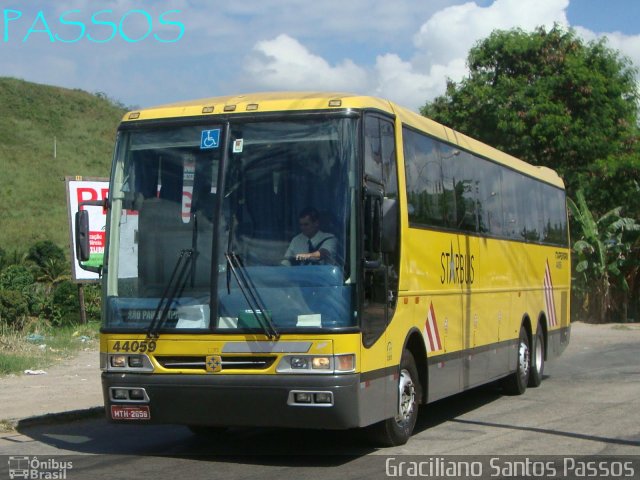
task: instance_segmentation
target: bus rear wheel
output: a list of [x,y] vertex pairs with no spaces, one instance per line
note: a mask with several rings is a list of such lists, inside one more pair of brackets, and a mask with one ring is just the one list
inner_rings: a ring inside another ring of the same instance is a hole
[[513,373],[503,379],[501,385],[504,392],[508,395],[520,395],[525,392],[529,381],[531,366],[531,357],[529,337],[524,326],[521,326],[518,342],[517,364],[516,369]]
[[388,447],[401,445],[405,444],[412,435],[417,419],[421,388],[414,356],[406,349],[403,353],[401,361],[398,382],[398,403],[397,412],[395,416],[376,424],[371,427],[374,439],[377,444]]
[[544,368],[545,349],[542,328],[538,325],[532,349],[531,368],[528,384],[529,387],[537,387],[541,385]]

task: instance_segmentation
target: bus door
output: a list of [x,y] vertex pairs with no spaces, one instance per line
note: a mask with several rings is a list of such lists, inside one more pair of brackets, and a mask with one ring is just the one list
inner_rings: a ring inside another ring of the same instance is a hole
[[397,384],[390,373],[392,354],[386,333],[394,313],[398,292],[398,277],[399,265],[397,164],[393,121],[389,118],[374,114],[367,114],[364,120],[364,166],[362,207],[363,231],[362,242],[363,256],[361,300],[361,320],[363,344],[361,366],[365,379],[372,377],[364,384],[376,394],[368,395],[372,401],[360,415],[380,418],[381,411],[386,416],[393,415],[397,409]]

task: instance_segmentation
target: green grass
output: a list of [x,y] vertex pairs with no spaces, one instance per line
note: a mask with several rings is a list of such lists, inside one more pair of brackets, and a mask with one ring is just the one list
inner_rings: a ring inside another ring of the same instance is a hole
[[[108,177],[117,127],[125,111],[123,107],[101,96],[82,91],[37,84],[11,78],[0,78],[0,248],[5,252],[8,264],[15,258],[18,262],[35,242],[49,239],[70,255],[65,176]],[[50,327],[46,323],[31,319],[22,333],[6,327],[7,322],[0,321],[0,375],[22,372],[27,369],[43,369],[75,355],[81,348],[95,347],[98,327]],[[45,336],[43,344],[30,343],[25,337],[30,333],[37,333]],[[81,342],[81,336],[89,337],[89,342]],[[54,158],[54,138],[57,148]]]
[[0,375],[18,373],[28,369],[36,369],[40,368],[42,363],[41,358],[33,354],[18,354],[16,355],[12,354],[0,353]]
[[[0,78],[0,245],[5,251],[20,250],[40,240],[50,240],[67,250],[69,241],[69,233],[64,176],[108,177],[116,130],[125,109],[108,100],[86,92],[36,84],[11,78]],[[54,138],[57,146],[57,153],[54,159]]]
[[[62,327],[51,327],[41,323],[32,326],[24,331],[18,331],[5,328],[0,334],[0,375],[15,374],[21,373],[28,369],[34,370],[43,369],[72,357],[80,351],[87,348],[95,348],[98,344],[99,324],[95,323],[79,326],[74,325]],[[45,337],[39,341],[28,341],[29,332]]]

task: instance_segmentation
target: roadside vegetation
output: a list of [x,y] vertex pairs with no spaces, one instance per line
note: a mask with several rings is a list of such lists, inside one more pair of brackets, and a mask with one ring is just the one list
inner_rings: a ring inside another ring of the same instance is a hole
[[70,281],[69,264],[62,249],[49,241],[41,241],[32,245],[24,255],[15,250],[10,255],[0,248],[0,374],[14,373],[26,370],[37,370],[73,355],[78,350],[95,346],[100,312],[100,294],[98,285],[85,286],[85,301],[88,323],[80,326],[78,287]]
[[46,371],[47,367],[58,363],[72,357],[80,351],[86,349],[95,349],[98,344],[98,338],[99,322],[93,321],[85,325],[69,325],[61,327],[53,327],[45,322],[39,321],[26,330],[20,330],[4,327],[0,335],[0,375],[14,374],[29,371],[36,374],[40,370]]

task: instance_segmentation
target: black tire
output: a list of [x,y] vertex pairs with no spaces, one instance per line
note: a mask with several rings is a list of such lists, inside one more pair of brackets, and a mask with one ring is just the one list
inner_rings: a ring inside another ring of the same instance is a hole
[[530,374],[528,383],[528,387],[537,387],[541,385],[544,369],[545,349],[543,332],[541,327],[539,325],[534,339],[531,357],[531,363]]
[[409,351],[405,350],[401,359],[398,383],[399,394],[397,415],[374,425],[370,428],[376,445],[388,447],[402,445],[408,441],[412,434],[417,420],[419,403],[421,394],[421,386],[414,357]]
[[520,395],[525,392],[529,382],[531,359],[529,339],[525,327],[521,326],[518,343],[517,364],[514,372],[502,380],[502,388],[504,393],[508,395]]
[[214,437],[224,435],[228,431],[228,427],[211,426],[203,425],[189,425],[188,427],[194,435],[199,436],[204,438],[209,437]]

